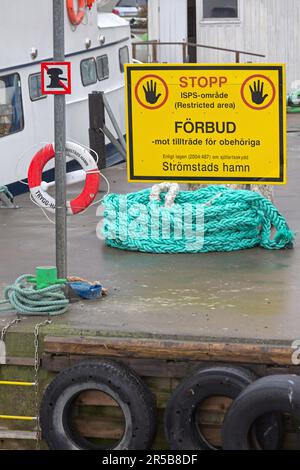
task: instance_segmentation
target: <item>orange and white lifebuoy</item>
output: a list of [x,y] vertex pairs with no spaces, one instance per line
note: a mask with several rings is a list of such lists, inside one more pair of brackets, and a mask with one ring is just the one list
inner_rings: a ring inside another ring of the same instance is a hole
[[84,0],[78,0],[78,10],[79,11],[75,12],[74,4],[74,0],[67,0],[67,8],[68,14],[70,21],[73,25],[78,25],[83,21],[85,14],[86,1]]
[[[92,155],[86,149],[75,143],[71,142],[66,142],[66,156],[76,160],[81,166],[86,174],[85,185],[79,196],[72,200],[67,202],[67,215],[75,215],[85,210],[95,199],[100,187],[100,172]],[[30,164],[28,172],[28,184],[33,200],[42,208],[54,213],[56,205],[55,200],[50,194],[42,188],[42,174],[45,166],[55,155],[54,145],[49,144],[38,151],[34,156]]]

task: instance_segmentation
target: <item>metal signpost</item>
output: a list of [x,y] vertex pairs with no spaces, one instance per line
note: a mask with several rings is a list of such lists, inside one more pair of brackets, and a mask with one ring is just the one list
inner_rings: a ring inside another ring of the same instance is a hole
[[[67,225],[66,202],[66,157],[65,153],[66,133],[66,106],[64,94],[56,94],[54,97],[54,129],[55,151],[55,170],[56,192],[56,260],[57,270],[59,279],[67,277]],[[65,58],[64,41],[64,0],[53,0],[53,31],[54,61],[63,62]]]

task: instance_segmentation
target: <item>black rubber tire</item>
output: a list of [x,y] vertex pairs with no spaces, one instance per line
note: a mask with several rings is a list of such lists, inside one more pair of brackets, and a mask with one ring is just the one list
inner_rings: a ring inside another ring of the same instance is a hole
[[[167,405],[165,416],[165,431],[171,450],[218,450],[210,443],[209,443],[201,432],[197,427],[195,417],[198,406],[206,399],[213,396],[224,396],[235,400],[244,389],[257,379],[253,373],[240,367],[222,366],[214,366],[200,369],[193,375],[181,382],[171,397]],[[255,430],[257,434],[257,441],[263,442],[261,445],[270,449],[277,448],[282,432],[280,420],[273,416],[268,416],[264,422],[258,424]],[[273,431],[269,437],[268,442],[260,441],[261,437],[266,429],[273,424],[275,426]]]
[[150,449],[155,435],[156,427],[156,412],[154,399],[152,394],[148,388],[133,371],[122,364],[112,361],[96,361],[82,362],[59,373],[47,388],[42,400],[40,414],[40,419],[42,435],[51,450],[104,450],[104,447],[100,447],[88,441],[82,437],[72,428],[70,416],[73,400],[82,392],[86,390],[99,390],[108,394],[116,401],[123,411],[125,423],[123,438],[112,449],[119,450],[139,450]]
[[242,393],[233,403],[226,416],[223,427],[223,448],[226,450],[250,450],[250,446],[248,437],[251,428],[257,419],[270,413],[290,413],[298,427],[300,424],[300,377],[295,375],[275,375],[262,378],[258,380],[245,389]]

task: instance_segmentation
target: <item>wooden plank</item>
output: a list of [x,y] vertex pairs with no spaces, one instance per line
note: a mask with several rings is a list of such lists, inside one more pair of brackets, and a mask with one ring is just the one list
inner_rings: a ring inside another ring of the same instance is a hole
[[119,405],[108,395],[102,392],[93,390],[89,390],[91,391],[82,392],[79,396],[77,400],[78,405],[96,406],[113,407],[118,407]]
[[225,414],[232,403],[232,401],[230,398],[222,396],[212,396],[203,401],[199,407],[198,412],[198,416],[201,421],[201,416],[204,411],[207,412],[215,414],[221,414],[225,415]]
[[[157,359],[146,359],[122,357],[122,362],[134,370],[140,375],[146,377],[169,378],[182,378],[193,373],[197,368],[207,364],[199,361],[182,361],[176,362]],[[79,362],[87,359],[86,355],[57,355],[46,353],[42,354],[42,367],[47,370],[53,372],[58,372]],[[88,360],[99,360],[99,356],[90,355]],[[107,359],[116,359],[116,358],[108,356]]]
[[7,356],[6,359],[6,365],[23,366],[34,366],[34,358],[32,357],[19,357]]
[[220,342],[184,341],[174,340],[137,339],[125,338],[64,337],[63,337],[46,336],[44,346],[45,352],[55,354],[72,354],[107,357],[156,358],[167,360],[214,361],[222,362],[277,365],[292,365],[291,360],[293,351],[289,345],[281,345]]
[[[190,375],[196,371],[199,367],[207,367],[207,362],[203,361],[171,361],[156,359],[146,359],[122,357],[122,362],[137,372],[140,376],[149,377],[181,379]],[[66,368],[74,365],[79,362],[87,359],[86,355],[72,355],[68,354],[60,355],[45,353],[42,356],[41,364],[44,369],[53,372],[60,372]],[[299,366],[280,367],[272,366],[242,363],[243,366],[250,369],[259,376],[274,374],[290,373],[295,374],[299,373]],[[99,356],[91,355],[88,360],[99,360]],[[209,365],[219,364],[215,361],[211,361]],[[107,358],[112,360],[117,359],[109,356]]]
[[83,418],[79,417],[75,419],[77,428],[81,435],[87,438],[117,439],[121,438],[124,432],[124,422],[120,419],[115,419],[111,417],[107,418],[106,417],[96,418]]
[[4,430],[0,430],[0,439],[10,439],[29,440],[35,440],[36,438],[36,433],[31,431],[24,431]]

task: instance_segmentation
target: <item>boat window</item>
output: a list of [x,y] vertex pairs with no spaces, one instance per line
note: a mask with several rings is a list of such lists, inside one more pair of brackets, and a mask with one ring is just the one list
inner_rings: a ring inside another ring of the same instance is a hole
[[24,119],[22,101],[21,86],[20,77],[18,73],[0,77],[0,137],[12,134],[23,130],[24,126]]
[[30,98],[33,102],[40,99],[47,98],[47,96],[42,94],[41,85],[41,73],[36,73],[29,76],[29,90]]
[[119,49],[119,57],[120,67],[121,73],[124,73],[124,65],[128,63],[129,63],[129,51],[128,46],[125,46]]
[[238,0],[203,0],[203,19],[224,18],[238,18]]
[[94,58],[88,58],[90,59],[85,59],[81,61],[81,72],[82,82],[84,86],[87,86],[93,84],[97,82],[97,78],[96,63]]
[[101,81],[106,79],[109,78],[109,68],[108,57],[107,55],[103,55],[96,58],[97,66],[97,71],[98,79]]

